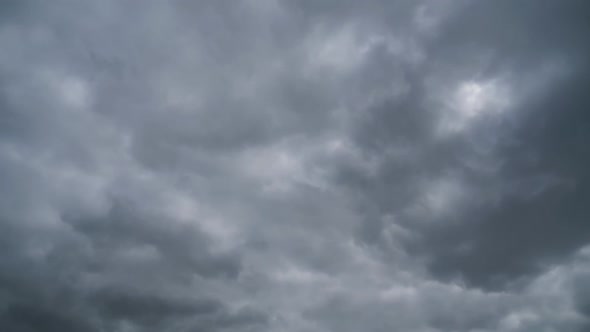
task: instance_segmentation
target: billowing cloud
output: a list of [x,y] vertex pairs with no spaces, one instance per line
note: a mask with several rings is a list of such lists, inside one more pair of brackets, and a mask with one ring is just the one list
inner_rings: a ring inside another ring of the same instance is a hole
[[4,1],[0,11],[0,330],[20,332],[278,331],[291,332],[348,331],[482,332],[493,331],[586,331],[590,326],[590,227],[587,221],[590,123],[588,20],[588,6],[581,1],[359,1],[255,0],[233,1],[118,1]]

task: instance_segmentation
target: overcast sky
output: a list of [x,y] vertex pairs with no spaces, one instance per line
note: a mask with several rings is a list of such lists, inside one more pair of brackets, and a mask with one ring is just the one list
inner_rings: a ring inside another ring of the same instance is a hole
[[588,332],[590,327],[590,2],[579,0],[1,0],[0,9],[0,332]]

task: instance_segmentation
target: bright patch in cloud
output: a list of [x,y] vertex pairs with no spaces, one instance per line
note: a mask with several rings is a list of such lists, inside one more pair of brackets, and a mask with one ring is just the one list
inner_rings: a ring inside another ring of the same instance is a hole
[[492,116],[499,116],[509,107],[511,100],[508,88],[498,80],[493,80],[489,81],[464,81],[457,85],[445,102],[445,111],[442,118],[440,129],[443,133],[457,133],[468,129],[479,120],[485,117]]

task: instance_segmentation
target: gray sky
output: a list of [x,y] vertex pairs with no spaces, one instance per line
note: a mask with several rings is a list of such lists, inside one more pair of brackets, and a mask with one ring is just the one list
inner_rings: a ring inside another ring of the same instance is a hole
[[0,291],[0,330],[14,332],[391,332],[582,332],[590,330],[590,92],[590,5],[585,0],[366,0],[5,0],[0,3]]

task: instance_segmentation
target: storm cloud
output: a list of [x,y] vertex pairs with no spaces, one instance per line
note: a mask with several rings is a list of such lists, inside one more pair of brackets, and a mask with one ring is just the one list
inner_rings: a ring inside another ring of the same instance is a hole
[[422,332],[561,331],[585,332],[590,328],[590,157],[590,35],[589,4],[581,0],[540,1],[406,0],[385,1],[287,0],[99,0],[25,0],[0,3],[0,331],[160,332],[267,331],[301,332],[394,331]]

